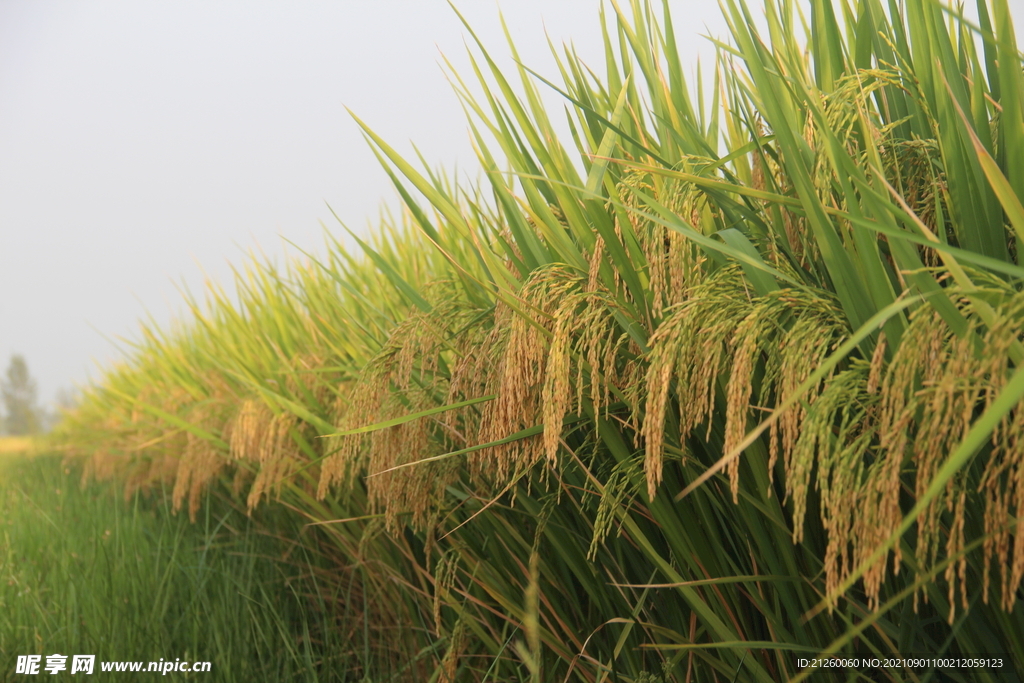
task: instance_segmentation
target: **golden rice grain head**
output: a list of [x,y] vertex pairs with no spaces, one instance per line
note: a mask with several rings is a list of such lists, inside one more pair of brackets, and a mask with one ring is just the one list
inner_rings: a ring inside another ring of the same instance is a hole
[[282,484],[291,477],[300,464],[302,454],[291,432],[299,427],[299,419],[291,413],[281,412],[274,416],[265,430],[264,439],[259,445],[257,456],[259,468],[248,495],[247,505],[250,512],[256,507],[264,496],[269,497],[275,491],[279,491]]
[[257,399],[250,399],[243,401],[229,429],[229,453],[234,460],[259,461],[262,444],[268,436],[268,431],[274,416],[272,412],[265,402]]
[[172,492],[172,505],[175,512],[180,509],[187,494],[188,500],[188,511],[190,519],[193,523],[201,504],[202,493],[209,484],[217,479],[226,464],[224,459],[213,444],[206,439],[188,433],[185,450],[178,463],[175,482]]

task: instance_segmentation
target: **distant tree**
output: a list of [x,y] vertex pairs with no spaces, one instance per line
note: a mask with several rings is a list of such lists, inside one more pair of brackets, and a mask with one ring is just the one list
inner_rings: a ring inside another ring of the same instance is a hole
[[37,394],[36,383],[31,377],[23,356],[15,353],[11,359],[4,377],[0,381],[0,396],[4,405],[4,431],[10,435],[26,435],[36,433],[41,427],[38,409],[36,405]]

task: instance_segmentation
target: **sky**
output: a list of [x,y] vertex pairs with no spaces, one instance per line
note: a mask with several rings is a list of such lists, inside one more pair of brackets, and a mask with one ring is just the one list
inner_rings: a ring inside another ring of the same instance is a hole
[[[125,341],[137,338],[139,320],[148,316],[163,326],[182,311],[181,287],[200,294],[207,279],[229,286],[232,268],[254,249],[280,261],[288,251],[285,239],[313,253],[322,250],[324,223],[335,235],[342,232],[327,205],[352,229],[368,232],[383,201],[398,207],[393,188],[345,108],[349,107],[402,153],[412,153],[412,140],[430,163],[474,175],[476,163],[463,113],[440,65],[442,53],[467,74],[466,30],[445,0],[347,0],[288,2],[210,0],[0,0],[0,371],[13,353],[23,354],[38,383],[41,403],[100,376],[99,368],[121,356]],[[557,77],[546,41],[573,42],[584,59],[597,67],[602,63],[597,0],[517,0],[500,6],[525,64]],[[716,1],[672,0],[684,61],[714,54],[701,33],[726,36]],[[494,0],[456,0],[456,5],[502,63],[511,67]],[[1018,18],[1024,0],[1011,0]]]
[[[368,231],[383,202],[398,207],[393,188],[348,113],[347,106],[405,154],[413,141],[431,163],[472,172],[477,166],[462,111],[441,67],[442,53],[465,73],[467,31],[444,0],[410,0],[269,2],[0,0],[0,363],[4,368],[12,352],[23,354],[38,384],[41,403],[51,402],[58,392],[100,377],[98,368],[121,356],[125,340],[137,339],[139,319],[149,317],[163,325],[182,312],[181,287],[200,294],[207,279],[229,285],[232,269],[254,248],[281,261],[290,241],[313,253],[323,248],[323,222],[335,235],[342,232],[327,205],[352,229]],[[525,63],[555,77],[545,32],[557,44],[571,41],[595,66],[601,64],[597,0],[519,0],[501,7]],[[508,56],[495,2],[463,0],[458,7],[495,55]],[[705,21],[722,23],[712,3],[679,4],[694,51]]]

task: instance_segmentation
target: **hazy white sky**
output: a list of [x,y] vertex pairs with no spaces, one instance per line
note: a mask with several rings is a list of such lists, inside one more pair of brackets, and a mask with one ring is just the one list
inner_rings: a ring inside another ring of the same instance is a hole
[[[313,1],[0,0],[0,371],[12,352],[24,353],[46,403],[58,390],[97,376],[95,362],[107,363],[119,354],[110,339],[135,337],[138,320],[148,313],[163,323],[181,308],[176,282],[201,293],[205,274],[222,283],[230,282],[229,262],[240,264],[245,251],[257,245],[272,257],[284,254],[281,236],[314,251],[322,245],[321,220],[336,229],[327,202],[350,227],[365,229],[384,199],[396,205],[389,182],[343,107],[348,106],[403,152],[411,139],[431,162],[471,170],[476,166],[461,110],[439,66],[439,50],[463,67],[465,30],[444,0]],[[524,61],[555,77],[543,30],[557,43],[571,40],[596,67],[601,64],[597,0],[519,0],[501,4]],[[677,30],[691,60],[698,48],[711,55],[699,33],[725,34],[716,1],[674,0]],[[456,3],[495,54],[507,55],[493,0],[461,0]]]
[[[119,354],[110,339],[135,337],[138,320],[148,313],[163,322],[181,309],[177,283],[201,293],[205,274],[219,282],[230,282],[229,262],[241,264],[244,252],[257,245],[272,257],[285,253],[280,235],[307,249],[319,249],[323,241],[319,220],[336,229],[327,202],[350,227],[365,229],[384,199],[396,204],[392,187],[345,110],[346,105],[405,152],[413,140],[431,162],[473,170],[475,163],[462,113],[439,65],[440,53],[465,66],[465,30],[444,0],[336,0],[332,2],[82,1],[0,0],[0,370],[13,352],[23,353],[39,383],[42,401],[51,401],[56,391],[96,376],[95,361],[107,362]],[[525,61],[554,76],[543,30],[559,43],[572,40],[599,65],[598,0],[520,0],[502,7]],[[459,7],[497,55],[507,55],[494,1],[462,0]],[[714,3],[680,3],[680,16],[695,48],[705,21],[719,21]]]

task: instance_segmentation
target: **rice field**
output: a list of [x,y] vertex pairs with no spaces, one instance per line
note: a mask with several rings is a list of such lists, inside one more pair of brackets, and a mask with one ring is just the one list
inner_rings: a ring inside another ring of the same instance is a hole
[[[59,427],[54,442],[93,479],[116,482],[128,496],[153,495],[199,524],[216,494],[238,514],[270,514],[278,525],[304,525],[303,547],[327,567],[322,618],[358,634],[357,668],[366,680],[441,681],[1012,681],[1024,667],[1024,540],[1016,525],[1024,506],[1024,304],[1017,241],[1024,236],[1024,78],[1008,0],[979,0],[976,21],[940,1],[839,0],[834,3],[722,1],[732,36],[719,46],[715,69],[688,80],[668,3],[634,0],[603,5],[605,62],[585,65],[569,47],[554,47],[558,74],[499,70],[489,51],[516,49],[471,43],[472,73],[452,74],[485,175],[479,184],[460,183],[400,154],[353,114],[405,204],[350,254],[328,228],[325,249],[280,267],[254,259],[240,267],[234,295],[215,288],[190,303],[191,319],[172,330],[144,327],[134,353],[109,371]],[[880,664],[813,669],[799,662],[834,656]],[[540,92],[555,89],[566,110],[546,110]],[[969,669],[934,662],[991,660]]]
[[30,437],[21,437],[5,436],[0,438],[0,456],[6,456],[24,453],[31,450],[34,445]]

